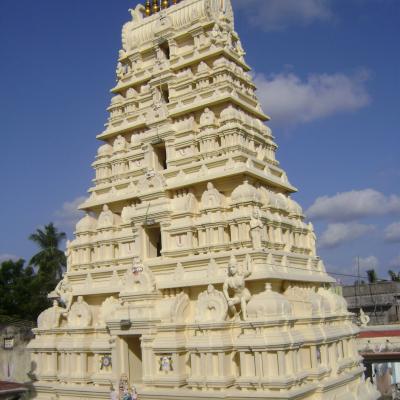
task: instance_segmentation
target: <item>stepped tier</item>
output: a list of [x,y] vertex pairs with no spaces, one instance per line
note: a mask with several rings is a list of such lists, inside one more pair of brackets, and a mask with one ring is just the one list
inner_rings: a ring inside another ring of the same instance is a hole
[[121,398],[134,386],[140,400],[245,399],[372,400],[378,397],[371,384],[363,380],[363,368],[355,344],[357,330],[343,298],[334,291],[333,283],[316,251],[316,239],[312,224],[305,221],[302,209],[291,197],[295,190],[275,156],[277,146],[270,130],[264,123],[270,119],[261,108],[239,36],[235,31],[231,0],[204,0],[158,1],[154,0],[130,10],[133,19],[124,26],[108,120],[104,131],[97,136],[102,142],[94,162],[95,177],[87,200],[79,207],[87,213],[76,225],[75,237],[67,246],[68,269],[63,279],[49,296],[54,305],[39,316],[35,337],[29,345],[37,379],[35,387],[38,400],[63,399],[67,400]]

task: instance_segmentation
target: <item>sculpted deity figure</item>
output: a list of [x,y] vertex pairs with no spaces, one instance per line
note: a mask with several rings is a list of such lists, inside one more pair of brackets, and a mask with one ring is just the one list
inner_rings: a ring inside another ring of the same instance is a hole
[[113,214],[111,210],[109,209],[108,205],[104,204],[103,209],[99,216],[98,222],[98,226],[101,227],[113,225]]
[[213,125],[215,122],[215,116],[214,112],[209,109],[210,108],[205,108],[205,109],[200,118],[200,125],[202,126],[206,126]]
[[243,48],[240,40],[239,39],[236,43],[236,51],[239,56],[239,57],[243,57],[246,54]]
[[[245,286],[245,279],[252,274],[252,266],[249,257],[246,261],[246,269],[242,269],[238,264],[236,257],[232,255],[228,267],[228,276],[223,285],[223,292],[228,303],[229,309],[233,315],[237,315],[236,305],[240,305],[243,320],[247,320],[247,303],[251,300],[251,295],[249,291]],[[230,297],[230,292],[233,293],[233,297]]]
[[52,329],[60,327],[60,321],[65,309],[59,306],[58,301],[54,299],[53,302],[53,307],[46,310],[41,313],[38,318],[38,329]]
[[202,198],[202,206],[205,207],[216,207],[221,206],[222,198],[221,200],[221,195],[218,190],[214,187],[213,183],[209,182],[208,182],[207,186],[207,190],[203,193]]
[[122,79],[124,75],[124,70],[122,65],[123,64],[119,62],[117,65],[116,74],[118,79]]
[[121,150],[125,148],[126,144],[126,140],[122,135],[118,135],[118,136],[115,140],[113,146],[114,144],[114,150]]
[[72,257],[71,242],[72,241],[68,240],[66,242],[66,248],[65,253],[67,264],[67,271],[72,264]]
[[143,20],[144,16],[145,8],[142,4],[138,4],[134,9],[129,9],[130,14],[131,13],[133,23],[134,22],[138,22],[142,20]]
[[58,297],[65,306],[65,312],[66,314],[69,310],[72,304],[73,292],[71,284],[70,284],[67,276],[65,276],[57,285],[53,292],[49,294],[49,298]]
[[254,250],[255,249],[261,249],[262,247],[262,237],[263,223],[260,218],[259,211],[258,209],[257,209],[253,211],[253,214],[250,221],[250,234],[252,241]]
[[70,327],[83,328],[87,327],[91,324],[92,320],[92,314],[88,304],[83,300],[83,296],[78,296],[77,302],[72,305],[70,312],[68,316],[68,322]]

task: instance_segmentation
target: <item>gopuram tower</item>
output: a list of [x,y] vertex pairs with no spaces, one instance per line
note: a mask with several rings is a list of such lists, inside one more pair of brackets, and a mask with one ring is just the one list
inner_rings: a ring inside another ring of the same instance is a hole
[[124,25],[114,88],[106,128],[97,138],[103,142],[94,161],[95,177],[89,196],[80,208],[88,214],[76,224],[75,238],[67,247],[68,268],[64,278],[50,295],[54,306],[40,314],[30,347],[37,399],[118,399],[134,385],[140,400],[250,399],[371,400],[378,398],[371,384],[363,380],[363,368],[355,344],[356,329],[344,299],[329,288],[334,280],[328,276],[316,252],[313,226],[305,222],[301,207],[289,196],[296,191],[274,157],[277,147],[259,103],[238,34],[234,31],[234,19],[230,0],[152,0],[131,10],[132,20]]

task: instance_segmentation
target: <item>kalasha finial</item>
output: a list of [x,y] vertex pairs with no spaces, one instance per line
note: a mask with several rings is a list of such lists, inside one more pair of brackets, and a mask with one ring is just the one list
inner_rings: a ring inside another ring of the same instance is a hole
[[161,8],[164,9],[165,9],[169,7],[169,0],[162,0],[161,3]]
[[159,12],[159,1],[157,0],[153,0],[152,10],[154,14],[155,13]]
[[145,12],[146,16],[150,16],[151,14],[151,7],[150,0],[146,0],[145,8]]

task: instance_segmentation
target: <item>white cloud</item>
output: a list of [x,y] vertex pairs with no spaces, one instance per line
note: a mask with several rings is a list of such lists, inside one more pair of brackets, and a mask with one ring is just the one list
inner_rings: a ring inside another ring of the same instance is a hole
[[271,117],[273,122],[286,125],[295,125],[301,123],[305,123],[340,113],[355,111],[369,104],[370,98],[366,86],[368,74],[365,70],[352,76],[339,73],[333,74],[313,74],[304,80],[292,73],[282,73],[275,75],[267,76],[260,74],[255,74],[255,83],[258,89],[258,96],[265,112]]
[[307,25],[315,21],[323,21],[328,20],[333,16],[330,7],[330,0],[239,0],[233,0],[233,5],[240,9],[243,9],[245,14],[249,20],[251,24],[266,31],[271,31],[282,30],[286,28],[290,25]]
[[371,256],[363,257],[358,257],[354,258],[354,269],[358,271],[358,266],[360,267],[360,271],[362,272],[366,270],[375,269],[379,268],[379,261],[377,257],[372,255]]
[[395,222],[388,226],[385,230],[385,241],[387,242],[391,242],[395,243],[400,242],[400,222]]
[[389,265],[390,265],[391,268],[398,268],[396,269],[400,270],[400,254],[399,256],[391,260]]
[[20,259],[21,258],[12,254],[0,254],[0,263],[4,262],[9,260],[16,261]]
[[352,241],[365,235],[370,232],[374,230],[374,226],[361,224],[357,223],[339,223],[335,224],[328,224],[326,230],[322,233],[321,238],[319,242],[320,247],[329,248],[334,248],[339,246],[347,242]]
[[314,203],[306,212],[309,218],[339,222],[355,220],[359,218],[394,213],[400,213],[400,196],[394,195],[387,196],[373,189],[364,189],[366,190],[343,192],[335,195],[331,197],[327,196],[323,196],[316,199]]
[[83,203],[87,199],[84,197],[79,197],[73,200],[65,202],[62,206],[61,209],[55,212],[55,216],[57,219],[56,224],[59,225],[69,227],[74,227],[75,225],[84,214],[78,210],[78,206]]

